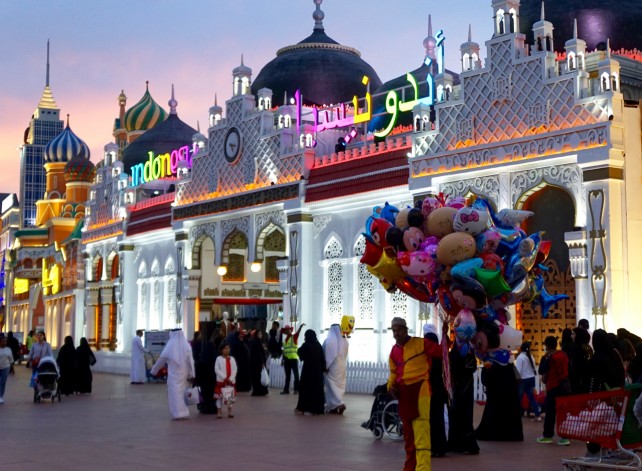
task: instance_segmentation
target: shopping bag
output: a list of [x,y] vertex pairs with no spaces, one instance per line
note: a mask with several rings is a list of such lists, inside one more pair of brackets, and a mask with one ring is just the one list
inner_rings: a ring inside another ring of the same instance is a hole
[[200,401],[200,388],[196,386],[192,387],[185,388],[184,396],[185,404],[189,406],[190,405],[197,405]]
[[235,388],[232,386],[226,386],[221,388],[221,395],[224,404],[230,404],[235,402]]
[[267,369],[263,366],[261,373],[260,381],[262,386],[267,387],[269,386],[270,382],[269,374],[268,373]]

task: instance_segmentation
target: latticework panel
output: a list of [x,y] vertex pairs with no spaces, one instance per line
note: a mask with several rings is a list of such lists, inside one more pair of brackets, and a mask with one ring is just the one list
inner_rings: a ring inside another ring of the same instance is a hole
[[229,254],[229,263],[227,269],[227,273],[223,277],[223,281],[228,282],[241,281],[245,281],[245,256],[238,254]]
[[[571,74],[549,80],[543,55],[534,56],[526,60],[515,61],[511,38],[507,37],[505,41],[493,44],[490,48],[490,56],[487,63],[490,69],[486,72],[462,78],[462,102],[453,106],[437,107],[438,132],[419,134],[415,137],[414,155],[421,156],[437,154],[466,148],[539,135],[585,125],[608,121],[608,100],[602,97],[579,101],[575,97],[575,75]],[[463,123],[468,127],[473,126],[472,130],[462,129]]]
[[344,283],[344,268],[342,262],[333,262],[328,267],[328,281],[327,304],[327,310],[329,317],[330,324],[339,323],[343,315],[343,301],[344,291],[343,287]]
[[563,294],[569,295],[569,299],[560,301],[549,309],[547,318],[542,317],[541,308],[532,304],[520,303],[516,305],[516,328],[523,331],[523,338],[532,342],[532,353],[538,362],[544,352],[544,339],[550,335],[558,337],[559,342],[563,328],[574,328],[576,324],[576,297],[575,282],[570,273],[570,267],[564,272],[560,272],[555,261],[549,259],[543,264],[550,269],[544,273],[545,289],[550,295]]

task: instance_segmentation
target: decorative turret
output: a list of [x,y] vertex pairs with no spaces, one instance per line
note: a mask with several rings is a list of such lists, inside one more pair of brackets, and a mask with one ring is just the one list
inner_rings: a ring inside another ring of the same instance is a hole
[[472,27],[469,23],[468,40],[460,46],[462,65],[462,72],[473,70],[481,69],[480,51],[480,47],[478,43],[472,41]]
[[541,9],[541,16],[540,21],[536,22],[533,26],[534,44],[533,51],[555,52],[554,51],[553,32],[554,28],[553,24],[545,19],[545,8],[544,3],[542,0]]
[[493,0],[492,4],[494,15],[495,30],[494,35],[495,36],[519,32],[519,16],[520,0]]
[[233,96],[237,96],[249,94],[250,92],[252,69],[244,65],[244,59],[242,54],[241,57],[241,64],[233,70]]
[[218,105],[217,100],[217,94],[215,94],[215,102],[213,106],[209,110],[209,127],[213,127],[219,124],[222,119],[223,110],[221,106]]
[[125,128],[125,118],[127,97],[124,92],[122,89],[118,97],[119,109],[119,113],[118,118],[114,119],[114,124],[113,135],[118,149],[122,150],[126,146],[127,142],[127,131]]
[[607,49],[605,58],[598,63],[598,75],[600,83],[600,92],[620,92],[620,65],[618,61],[613,59],[611,55],[610,39],[607,39]]
[[96,167],[90,160],[81,154],[76,154],[65,166],[64,173],[66,182],[92,182],[96,174]]

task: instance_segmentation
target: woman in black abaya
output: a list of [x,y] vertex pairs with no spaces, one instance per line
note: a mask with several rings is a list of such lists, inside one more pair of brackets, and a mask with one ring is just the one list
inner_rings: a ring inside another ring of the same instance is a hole
[[237,392],[247,392],[251,390],[250,376],[249,353],[247,345],[240,335],[240,333],[233,323],[230,327],[231,332],[227,335],[226,340],[230,348],[230,354],[235,360],[237,364],[236,389]]
[[88,343],[87,339],[83,337],[80,341],[80,343],[76,350],[77,373],[76,382],[76,391],[81,394],[90,393],[92,392],[92,385],[93,377],[90,366],[94,365],[96,363],[96,359]]
[[523,433],[521,417],[521,410],[518,395],[518,387],[513,364],[501,365],[491,362],[491,366],[482,368],[482,382],[485,388],[487,398],[481,421],[475,432],[476,438],[483,441],[523,441]]
[[475,455],[479,453],[479,447],[475,438],[475,433],[473,424],[474,402],[474,375],[477,369],[477,359],[470,350],[464,355],[460,352],[456,342],[449,353],[449,359],[453,397],[449,413],[448,450],[452,452]]
[[76,361],[76,351],[73,342],[73,338],[70,336],[66,336],[63,345],[60,349],[58,354],[57,361],[59,367],[60,377],[58,382],[58,386],[61,394],[68,395],[74,394],[76,382],[76,370],[77,366]]
[[266,352],[263,345],[262,338],[262,332],[257,330],[252,330],[250,333],[250,338],[248,343],[250,355],[250,376],[252,388],[252,396],[266,396],[268,393],[268,387],[261,385],[261,374],[262,370],[265,366],[266,356]]
[[299,359],[303,362],[299,391],[299,396],[295,413],[303,415],[306,412],[317,415],[324,415],[325,407],[324,378],[324,373],[326,369],[324,351],[317,339],[316,333],[312,330],[307,330],[304,335],[305,342],[298,350]]

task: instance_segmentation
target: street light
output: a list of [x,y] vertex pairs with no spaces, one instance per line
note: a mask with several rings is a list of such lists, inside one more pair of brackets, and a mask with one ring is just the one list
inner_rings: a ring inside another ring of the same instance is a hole
[[217,273],[219,276],[223,276],[227,274],[227,266],[223,265],[220,265],[217,269]]
[[259,262],[253,262],[250,267],[250,270],[254,273],[258,273],[261,269],[261,263]]

